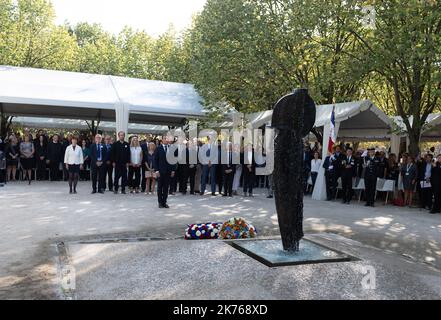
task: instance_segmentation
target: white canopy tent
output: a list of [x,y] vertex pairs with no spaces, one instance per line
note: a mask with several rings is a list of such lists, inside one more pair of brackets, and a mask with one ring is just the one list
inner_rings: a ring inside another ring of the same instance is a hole
[[[437,141],[441,140],[441,113],[435,113],[429,115],[424,125],[423,126],[421,138],[422,141]],[[407,137],[407,128],[403,121],[402,117],[398,116],[392,118],[396,125],[399,133],[397,133],[403,137]],[[410,116],[409,119],[410,124],[413,125],[413,116]]]
[[[88,130],[89,128],[85,120],[67,119],[57,119],[59,118],[48,119],[32,117],[13,117],[13,123],[21,125],[23,127],[27,127],[35,129],[40,129],[44,128],[66,130]],[[170,129],[166,126],[139,124],[128,124],[128,134],[164,134]],[[99,129],[104,132],[115,132],[116,124],[113,122],[100,122]]]
[[[365,140],[380,140],[389,139],[392,122],[387,115],[378,108],[369,100],[327,105],[321,105],[317,106],[317,111],[315,128],[322,130],[330,123],[331,113],[335,106],[335,112],[336,122],[341,124],[338,133],[339,138],[348,140],[352,139],[360,141]],[[267,125],[271,125],[272,111],[264,111],[266,112],[257,113],[246,116],[246,119],[254,129]]]
[[167,82],[70,72],[5,66],[0,66],[0,104],[6,114],[20,116],[89,120],[116,121],[116,130],[127,132],[129,121],[137,123],[176,126],[183,125],[186,119],[203,118],[205,114],[202,108],[201,98],[197,93],[193,85]]

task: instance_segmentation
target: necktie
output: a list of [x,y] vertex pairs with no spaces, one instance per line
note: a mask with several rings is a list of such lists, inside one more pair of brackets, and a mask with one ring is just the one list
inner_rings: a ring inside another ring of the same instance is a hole
[[99,145],[97,145],[97,149],[99,154],[99,156],[98,160],[101,161],[102,157],[102,152],[100,151],[102,151]]

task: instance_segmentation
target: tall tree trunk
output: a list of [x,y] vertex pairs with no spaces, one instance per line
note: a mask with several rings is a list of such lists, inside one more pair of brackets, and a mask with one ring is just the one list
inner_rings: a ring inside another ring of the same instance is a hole
[[419,147],[420,141],[420,130],[412,129],[409,133],[409,142],[410,140],[409,149],[409,153],[413,156],[418,156],[420,152],[420,145]]

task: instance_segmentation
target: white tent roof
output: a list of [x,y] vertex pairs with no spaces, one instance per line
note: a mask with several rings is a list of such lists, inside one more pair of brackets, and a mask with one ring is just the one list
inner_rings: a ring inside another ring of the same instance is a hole
[[[317,111],[315,127],[320,129],[330,122],[332,111],[335,105],[335,112],[336,122],[340,122],[340,129],[338,134],[339,138],[351,139],[350,138],[363,140],[366,139],[384,139],[389,137],[392,124],[392,120],[369,100],[360,101],[327,105],[321,105],[317,106]],[[267,125],[271,125],[273,111],[271,110],[252,114],[246,116],[247,122],[251,124],[253,128],[258,128]]]
[[[24,127],[28,127],[34,129],[49,128],[47,129],[76,130],[88,130],[89,128],[85,120],[63,119],[49,119],[29,117],[13,117],[13,123],[19,124]],[[169,130],[167,126],[152,125],[140,124],[129,124],[128,131],[129,134],[163,134]],[[114,132],[116,127],[115,123],[109,122],[100,122],[99,126],[99,130],[106,132]]]
[[202,99],[195,90],[193,85],[167,82],[70,72],[5,66],[0,66],[0,102],[5,112],[12,115],[82,119],[96,119],[99,113],[102,120],[109,121],[115,121],[115,107],[122,104],[126,106],[131,114],[131,121],[141,123],[175,124],[182,123],[184,118],[195,118],[204,116],[201,103]]
[[[441,139],[441,113],[436,113],[434,114],[430,114],[427,119],[424,125],[423,124],[422,140],[437,140]],[[402,135],[407,135],[407,129],[403,121],[402,117],[398,116],[392,118],[399,130]],[[410,116],[409,119],[410,124],[413,125],[413,116]]]

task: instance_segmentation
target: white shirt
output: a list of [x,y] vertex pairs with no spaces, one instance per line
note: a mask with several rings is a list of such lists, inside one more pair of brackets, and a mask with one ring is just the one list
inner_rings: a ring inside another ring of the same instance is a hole
[[66,149],[65,153],[64,162],[65,164],[74,165],[82,165],[84,162],[83,155],[83,151],[81,147],[77,145],[74,150],[72,145],[69,145]]
[[136,165],[141,165],[142,159],[142,148],[140,147],[130,147],[131,159],[131,163],[132,163]]
[[322,162],[322,160],[320,159],[316,159],[318,160],[313,159],[312,161],[311,159],[311,172],[319,172]]

